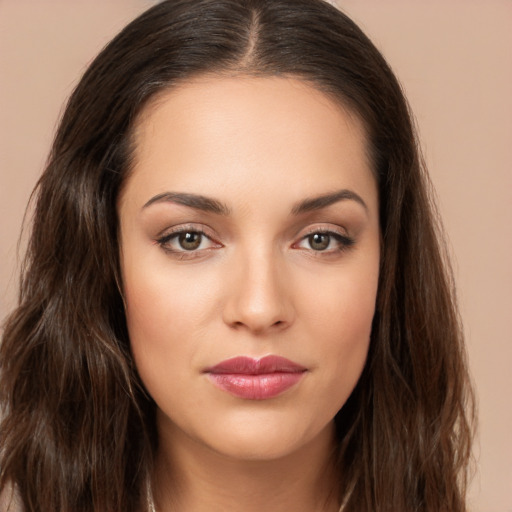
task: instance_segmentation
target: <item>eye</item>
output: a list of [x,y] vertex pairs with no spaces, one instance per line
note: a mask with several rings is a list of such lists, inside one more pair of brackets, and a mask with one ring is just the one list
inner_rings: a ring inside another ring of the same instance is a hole
[[331,236],[326,233],[315,233],[308,236],[307,239],[309,245],[313,250],[322,251],[327,249],[331,243]]
[[185,228],[180,228],[166,234],[157,240],[156,241],[165,251],[173,253],[180,253],[183,255],[221,246],[221,245],[215,242],[201,230]]
[[181,233],[176,237],[179,247],[185,250],[190,251],[196,250],[200,247],[203,240],[203,234],[196,232],[184,232],[186,233]]
[[354,245],[354,240],[346,235],[332,231],[324,231],[318,230],[308,234],[300,240],[296,246],[298,248],[305,249],[309,249],[316,252],[327,252],[327,253],[339,251],[346,249]]

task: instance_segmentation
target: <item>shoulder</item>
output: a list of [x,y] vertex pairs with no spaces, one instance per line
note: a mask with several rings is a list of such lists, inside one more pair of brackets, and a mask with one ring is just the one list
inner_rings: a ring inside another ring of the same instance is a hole
[[21,503],[14,487],[8,484],[5,488],[0,491],[0,512],[23,512],[23,507],[22,509]]

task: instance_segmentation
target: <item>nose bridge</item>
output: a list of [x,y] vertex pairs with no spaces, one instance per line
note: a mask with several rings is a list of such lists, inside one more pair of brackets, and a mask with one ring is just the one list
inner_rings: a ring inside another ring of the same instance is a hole
[[283,327],[291,323],[293,315],[290,299],[287,292],[283,266],[280,256],[270,247],[261,244],[256,248],[247,248],[239,252],[234,263],[232,273],[231,288],[225,310],[225,321],[235,327],[245,327],[254,332],[261,332],[270,328]]

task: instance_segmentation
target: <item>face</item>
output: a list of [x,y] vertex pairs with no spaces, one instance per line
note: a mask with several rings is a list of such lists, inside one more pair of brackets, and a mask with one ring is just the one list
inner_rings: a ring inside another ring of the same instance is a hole
[[346,401],[361,374],[366,359],[377,290],[379,263],[379,233],[377,188],[366,155],[365,132],[358,118],[307,84],[288,78],[202,77],[165,93],[146,108],[135,130],[135,165],[119,199],[122,272],[131,349],[142,381],[157,404],[157,424],[160,437],[169,442],[186,437],[197,445],[237,459],[270,459],[284,456],[332,432],[333,418]]

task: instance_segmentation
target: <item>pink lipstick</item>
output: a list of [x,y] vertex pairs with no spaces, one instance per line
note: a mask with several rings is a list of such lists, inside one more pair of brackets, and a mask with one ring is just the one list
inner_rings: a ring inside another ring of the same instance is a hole
[[268,356],[258,359],[242,356],[229,359],[205,370],[205,372],[213,383],[219,388],[237,397],[252,400],[262,400],[276,397],[299,382],[308,369],[285,358],[277,356]]

